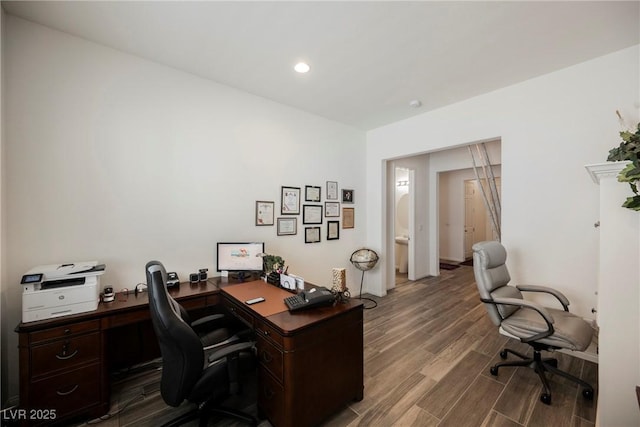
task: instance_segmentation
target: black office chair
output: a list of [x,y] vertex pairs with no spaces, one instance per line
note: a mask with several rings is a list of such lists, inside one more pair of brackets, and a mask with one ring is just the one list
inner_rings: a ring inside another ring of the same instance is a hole
[[[252,334],[251,330],[246,328],[242,329],[232,324],[224,314],[216,314],[208,315],[194,321],[193,322],[185,308],[181,305],[167,292],[167,296],[176,314],[195,331],[200,339],[205,350],[209,350],[222,347],[232,343],[247,339]],[[166,274],[163,279],[166,284]]]
[[[515,366],[526,366],[534,369],[542,382],[544,391],[539,397],[544,404],[551,404],[551,391],[545,372],[549,372],[561,376],[581,385],[583,389],[582,395],[587,399],[594,399],[594,387],[582,380],[557,368],[558,360],[553,358],[543,358],[541,352],[562,349],[577,351],[583,351],[591,344],[593,329],[586,321],[568,312],[569,300],[557,290],[543,286],[527,285],[507,286],[511,279],[506,266],[507,253],[504,247],[498,241],[488,241],[473,244],[474,274],[481,301],[483,302],[492,321],[498,327],[501,334],[517,339],[533,347],[533,359],[506,347],[500,353],[501,359],[507,359],[509,353],[521,359],[496,364],[490,368],[490,374],[497,376],[500,367]],[[549,308],[523,299],[522,292],[540,292],[553,295],[561,305],[562,309]]]
[[220,406],[231,394],[238,393],[241,388],[240,382],[243,374],[255,372],[255,366],[253,362],[253,342],[244,342],[231,344],[212,353],[205,363],[205,351],[197,334],[181,317],[177,308],[172,304],[165,286],[166,272],[162,264],[156,260],[146,264],[146,273],[152,322],[160,347],[162,359],[161,394],[163,399],[168,405],[176,407],[186,400],[195,404],[195,409],[169,422],[164,426],[177,426],[198,418],[201,426],[206,426],[208,418],[215,414],[231,417],[255,426],[258,421],[249,414]]

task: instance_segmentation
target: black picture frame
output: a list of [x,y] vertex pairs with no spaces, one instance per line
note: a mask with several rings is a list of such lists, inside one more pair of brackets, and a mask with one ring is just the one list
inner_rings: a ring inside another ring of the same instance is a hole
[[314,205],[305,204],[303,207],[303,224],[322,224],[323,218],[322,205]]
[[319,186],[314,186],[306,185],[305,188],[305,201],[308,202],[320,202],[321,200],[321,187]]
[[305,243],[319,243],[321,240],[320,227],[305,227]]
[[298,215],[300,212],[300,187],[281,186],[281,215]]
[[354,190],[352,189],[342,189],[342,203],[354,203]]
[[327,224],[327,235],[326,240],[338,240],[339,238],[339,233],[340,225],[339,221],[328,221]]

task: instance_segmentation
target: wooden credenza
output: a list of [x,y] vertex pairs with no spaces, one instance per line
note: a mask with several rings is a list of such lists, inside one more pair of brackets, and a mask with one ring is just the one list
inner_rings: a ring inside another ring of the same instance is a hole
[[[357,300],[351,300],[346,303],[294,313],[288,311],[282,299],[292,294],[260,281],[222,286],[223,304],[237,317],[255,330],[257,337],[257,353],[259,362],[258,385],[258,409],[275,427],[312,426],[317,425],[352,401],[360,401],[363,397],[363,304]],[[257,297],[265,297],[265,302],[249,306],[243,302]]]
[[[74,419],[96,418],[107,413],[110,407],[110,393],[109,374],[111,370],[125,367],[151,359],[160,355],[150,319],[147,293],[136,294],[117,294],[115,302],[100,303],[97,310],[85,313],[40,321],[19,324],[16,328],[19,337],[20,399],[19,411],[12,412],[14,419],[24,425],[37,425],[62,424]],[[169,291],[189,312],[205,314],[214,307],[220,307],[220,296],[218,286],[211,281],[194,285],[184,283],[179,287]]]

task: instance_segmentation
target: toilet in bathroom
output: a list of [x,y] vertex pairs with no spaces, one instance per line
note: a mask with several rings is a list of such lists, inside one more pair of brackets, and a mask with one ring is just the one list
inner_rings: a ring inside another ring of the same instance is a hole
[[396,264],[399,273],[408,273],[408,236],[402,236],[396,236],[395,240],[396,244]]

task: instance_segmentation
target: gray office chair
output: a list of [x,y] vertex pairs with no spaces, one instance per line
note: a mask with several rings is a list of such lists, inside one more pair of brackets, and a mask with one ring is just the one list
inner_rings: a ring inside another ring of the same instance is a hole
[[[592,386],[580,379],[557,368],[557,358],[542,358],[541,351],[551,351],[559,349],[568,349],[576,351],[584,351],[589,345],[592,338],[593,330],[589,324],[581,318],[568,312],[569,301],[563,294],[556,290],[547,287],[530,285],[508,286],[510,276],[506,266],[506,249],[497,241],[488,241],[474,244],[473,250],[474,273],[481,300],[484,304],[493,323],[500,328],[502,334],[515,338],[532,346],[534,354],[533,359],[507,348],[500,352],[501,359],[506,359],[509,352],[523,360],[498,363],[490,368],[490,374],[497,376],[499,367],[512,366],[527,366],[533,368],[540,378],[544,388],[540,398],[543,403],[551,404],[551,393],[548,381],[545,375],[547,371],[564,377],[583,386],[583,396],[588,399],[593,399],[594,390]],[[523,299],[522,292],[541,292],[553,295],[562,305],[562,310],[545,307]]]

